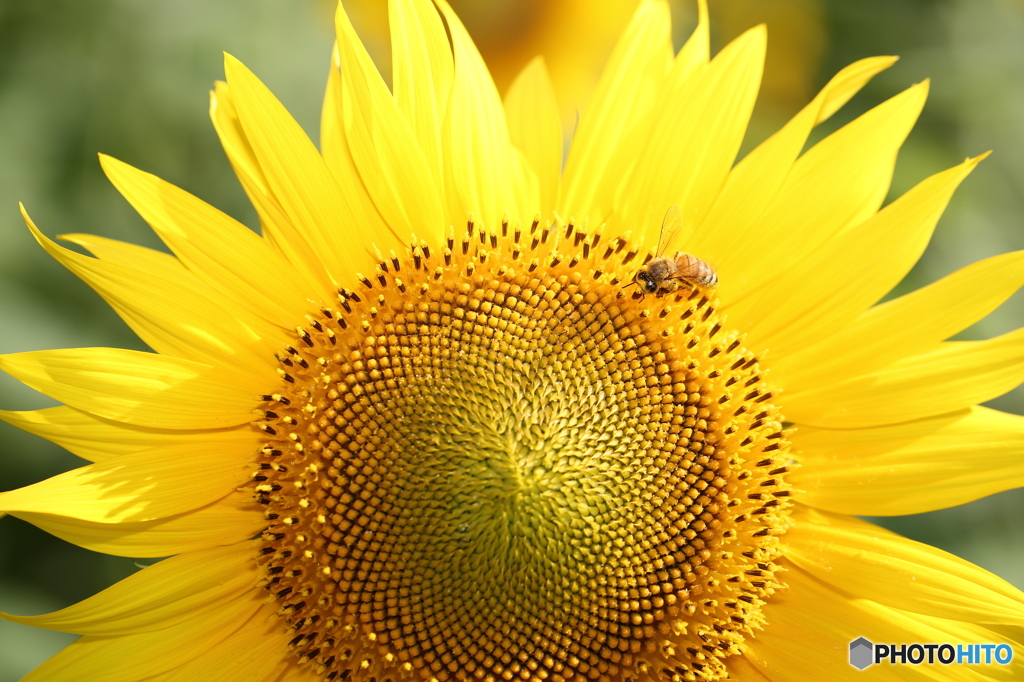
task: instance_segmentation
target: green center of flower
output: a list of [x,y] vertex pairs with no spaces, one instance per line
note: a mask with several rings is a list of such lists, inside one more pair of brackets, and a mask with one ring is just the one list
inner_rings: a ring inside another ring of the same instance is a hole
[[281,356],[283,387],[268,400],[260,427],[268,435],[252,485],[269,521],[260,561],[296,654],[324,679],[575,679],[721,679],[726,659],[759,622],[762,600],[772,592],[776,536],[783,530],[788,489],[783,485],[785,440],[755,359],[721,323],[704,292],[686,287],[668,296],[630,296],[628,265],[636,256],[622,240],[598,249],[599,238],[566,228],[559,241],[546,230],[475,233],[471,223],[459,244],[453,237],[440,255],[416,245],[405,258],[384,261],[358,292],[342,290],[337,309],[324,311]]

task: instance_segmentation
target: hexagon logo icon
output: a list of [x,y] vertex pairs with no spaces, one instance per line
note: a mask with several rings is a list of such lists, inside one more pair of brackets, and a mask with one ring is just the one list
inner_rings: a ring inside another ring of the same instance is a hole
[[873,644],[862,636],[851,642],[849,646],[849,660],[850,664],[859,670],[864,670],[873,663]]

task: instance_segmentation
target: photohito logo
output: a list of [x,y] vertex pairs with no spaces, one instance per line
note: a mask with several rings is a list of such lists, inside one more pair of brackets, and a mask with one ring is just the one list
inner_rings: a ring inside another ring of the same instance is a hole
[[926,664],[955,665],[1008,665],[1013,659],[1013,648],[1006,643],[998,644],[985,643],[979,644],[917,643],[909,644],[875,644],[863,637],[859,637],[849,643],[849,663],[859,670],[863,670],[873,664],[887,663],[893,665],[909,664],[914,665]]
[[862,671],[873,663],[874,653],[874,648],[872,643],[864,637],[860,637],[849,644],[849,658],[850,664]]

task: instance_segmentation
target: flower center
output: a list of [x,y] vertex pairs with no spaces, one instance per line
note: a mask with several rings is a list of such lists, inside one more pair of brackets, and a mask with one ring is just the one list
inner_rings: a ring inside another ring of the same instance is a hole
[[627,287],[637,253],[622,239],[602,247],[600,237],[574,228],[476,231],[471,222],[460,240],[452,236],[440,255],[419,244],[404,258],[382,259],[373,278],[361,277],[360,291],[341,290],[338,309],[319,311],[281,356],[282,387],[266,401],[258,426],[267,434],[252,485],[268,519],[260,561],[296,655],[324,679],[429,680],[709,679],[725,677],[725,660],[760,622],[760,606],[773,591],[777,537],[785,529],[787,444],[755,357],[726,329],[703,291],[685,286],[668,295],[642,297]]

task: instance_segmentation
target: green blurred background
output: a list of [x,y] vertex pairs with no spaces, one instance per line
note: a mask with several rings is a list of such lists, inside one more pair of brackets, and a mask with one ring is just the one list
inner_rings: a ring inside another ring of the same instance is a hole
[[[255,70],[316,140],[320,105],[332,40],[330,0],[180,0],[164,3],[129,0],[0,0],[0,353],[77,346],[143,347],[96,295],[46,256],[29,236],[16,212],[22,200],[45,233],[90,232],[158,248],[157,239],[103,178],[95,153],[106,152],[175,183],[253,226],[254,215],[223,156],[207,116],[207,90],[222,73],[221,51],[229,51]],[[956,193],[925,256],[899,290],[913,289],[978,259],[1024,246],[1024,0],[710,0],[715,50],[746,28],[766,20],[769,26],[768,73],[745,149],[760,141],[800,108],[833,73],[856,58],[897,53],[903,59],[876,79],[820,131],[823,135],[922,78],[933,78],[929,103],[899,157],[891,199],[928,175],[989,149],[995,150]],[[532,54],[544,53],[560,93],[566,124],[582,109],[599,67],[636,0],[465,0],[455,3],[504,88]],[[46,612],[79,601],[138,569],[132,559],[100,555],[63,543],[16,519],[0,519],[0,610],[23,614]],[[961,507],[910,517],[876,519],[885,526],[963,556],[1024,588],[1024,493],[1011,491]],[[23,486],[84,463],[60,448],[0,423],[0,491]],[[0,622],[0,682],[17,680],[74,637]],[[388,69],[382,0],[345,0],[385,73]],[[1024,313],[1024,298],[1018,296],[961,338],[984,338],[1019,327]],[[4,376],[0,380],[0,409],[34,409],[54,403]],[[673,0],[680,40],[694,24],[692,3]],[[1018,390],[991,403],[1001,410],[1024,413],[1024,392]]]

